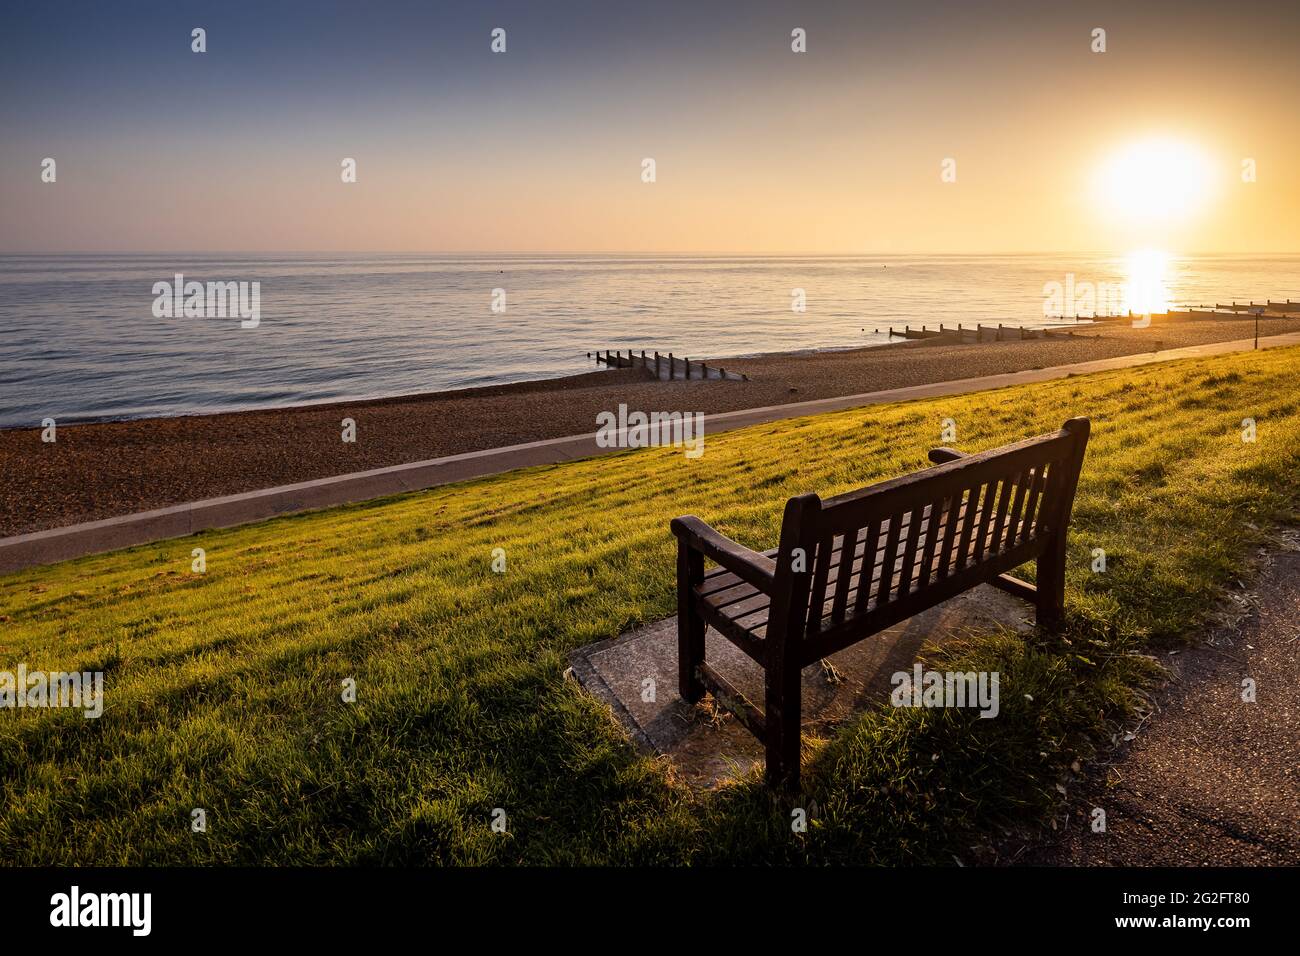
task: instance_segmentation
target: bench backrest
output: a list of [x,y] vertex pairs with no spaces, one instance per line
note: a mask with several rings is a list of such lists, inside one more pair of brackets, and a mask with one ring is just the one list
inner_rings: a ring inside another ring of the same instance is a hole
[[[1038,556],[1063,536],[1070,515],[1089,432],[1088,419],[1070,419],[1060,431],[936,465],[916,473],[822,501],[817,495],[801,495],[788,501],[781,535],[775,612],[784,618],[783,634],[832,646],[847,646],[851,633],[883,628]],[[795,548],[803,549],[805,573],[797,572]]]

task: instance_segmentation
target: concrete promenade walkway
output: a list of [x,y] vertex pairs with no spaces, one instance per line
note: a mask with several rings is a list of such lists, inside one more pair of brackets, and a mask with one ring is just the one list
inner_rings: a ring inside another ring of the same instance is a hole
[[[507,472],[524,467],[570,461],[624,450],[598,447],[594,432],[432,459],[187,503],[160,509],[25,534],[0,539],[0,574],[36,566],[306,510],[317,509]],[[1252,350],[1254,340],[1244,339],[1051,367],[706,415],[707,434],[780,420],[885,403],[962,394],[1095,372],[1128,368],[1181,359],[1206,357]],[[1259,339],[1260,349],[1300,345],[1300,332]]]

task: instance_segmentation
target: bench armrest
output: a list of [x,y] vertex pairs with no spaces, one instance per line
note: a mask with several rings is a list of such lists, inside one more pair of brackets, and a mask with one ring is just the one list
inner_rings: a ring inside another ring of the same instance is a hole
[[773,591],[777,563],[773,559],[749,549],[718,532],[696,516],[688,515],[673,519],[671,523],[672,532],[679,539],[737,576],[767,594]]
[[934,464],[941,464],[967,457],[966,454],[948,447],[938,447],[930,450],[928,454],[929,460]]

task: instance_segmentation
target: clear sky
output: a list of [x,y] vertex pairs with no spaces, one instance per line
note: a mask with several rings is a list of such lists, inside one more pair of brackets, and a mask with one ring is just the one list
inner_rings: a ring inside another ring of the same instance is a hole
[[[35,3],[7,6],[0,36],[0,251],[593,251],[805,253],[1108,251],[1152,245],[1178,252],[1300,252],[1300,3],[931,3],[597,2]],[[190,52],[193,27],[207,30],[207,53]],[[506,29],[507,52],[490,52],[492,28]],[[791,52],[791,30],[807,30],[807,53]],[[340,162],[356,159],[357,183],[342,183]],[[44,158],[56,159],[57,182],[41,182]],[[642,159],[656,160],[656,182],[642,182]],[[1097,27],[1106,30],[1106,53],[1091,52]],[[943,161],[955,159],[956,182],[943,182]],[[1241,181],[1246,159],[1255,163],[1255,182]]]

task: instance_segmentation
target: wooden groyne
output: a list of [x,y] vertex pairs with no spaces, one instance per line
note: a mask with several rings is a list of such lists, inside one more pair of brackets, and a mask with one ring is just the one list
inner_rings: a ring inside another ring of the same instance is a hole
[[962,323],[952,326],[941,323],[937,329],[906,326],[901,330],[891,327],[884,329],[875,329],[876,334],[885,334],[892,338],[919,339],[956,344],[966,344],[1048,338],[1072,338],[1077,335],[1073,329],[1038,328],[1003,324],[988,326],[977,323],[972,326]]
[[[1284,302],[1274,301],[1205,305],[1201,304],[1148,315],[1151,319],[1162,321],[1178,321],[1231,318],[1247,318],[1257,314],[1272,317],[1286,317],[1300,313],[1300,302],[1288,300]],[[1049,320],[1055,322],[1087,322],[1094,323],[1127,322],[1144,318],[1144,314],[1131,312],[1126,313],[1086,316],[1048,316]]]
[[[1258,310],[1262,309],[1267,313],[1285,313],[1300,312],[1300,303],[1288,299],[1284,302],[1267,301],[1260,303],[1253,302],[1247,303],[1216,304],[1213,308],[1214,311],[1224,311],[1236,313],[1253,313]],[[1197,306],[1196,308],[1205,309],[1205,306]]]
[[[1300,301],[1274,301],[1188,306],[1163,313],[1142,314],[1130,312],[1101,315],[1045,316],[1044,321],[1051,324],[1036,326],[997,324],[939,323],[937,328],[927,326],[879,327],[872,330],[875,334],[907,340],[923,340],[936,344],[972,344],[1040,339],[1065,339],[1088,335],[1089,327],[1120,323],[1130,324],[1147,318],[1154,322],[1187,321],[1230,318],[1247,319],[1259,315],[1274,318],[1290,318],[1300,315]],[[750,381],[747,375],[668,353],[629,350],[588,351],[587,357],[611,368],[643,368],[663,381],[682,380],[723,380]],[[1078,330],[1069,326],[1079,322]]]
[[662,354],[657,351],[651,353],[641,350],[638,354],[629,349],[625,355],[619,350],[587,353],[588,357],[611,368],[641,368],[652,372],[663,381],[682,380],[722,380],[749,381],[748,375],[727,370],[719,366],[712,366],[699,361],[693,361],[688,357],[676,357],[672,353]]

